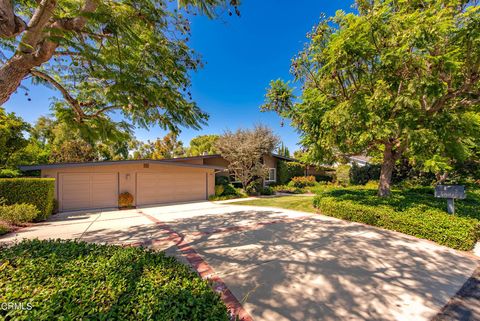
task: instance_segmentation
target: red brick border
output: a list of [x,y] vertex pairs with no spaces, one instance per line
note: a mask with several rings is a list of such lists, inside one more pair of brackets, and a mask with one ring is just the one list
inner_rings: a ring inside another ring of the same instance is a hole
[[[180,251],[182,255],[186,258],[189,263],[203,279],[207,279],[212,282],[212,287],[216,292],[220,293],[222,301],[225,303],[231,314],[233,320],[248,321],[253,321],[253,319],[229,289],[223,280],[219,276],[215,275],[215,272],[211,266],[196,252],[194,248],[190,246],[183,236],[171,228],[166,224],[154,217],[141,211],[136,211],[141,215],[142,215],[157,225],[169,235],[161,240],[170,240],[174,242]],[[146,243],[137,242],[128,245],[133,246],[143,245]],[[159,240],[153,240],[152,243],[153,244]]]

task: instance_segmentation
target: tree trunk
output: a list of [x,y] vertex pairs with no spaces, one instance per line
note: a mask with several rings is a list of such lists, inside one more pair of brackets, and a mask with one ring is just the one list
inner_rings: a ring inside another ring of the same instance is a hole
[[383,162],[381,168],[380,178],[378,190],[378,196],[382,197],[386,197],[390,195],[390,192],[392,175],[395,163],[395,156],[393,152],[393,145],[390,143],[385,144],[385,148],[383,156]]
[[35,63],[33,57],[29,55],[16,55],[0,68],[0,106],[4,104],[17,89],[20,85],[21,81],[27,76],[32,68],[35,67]]

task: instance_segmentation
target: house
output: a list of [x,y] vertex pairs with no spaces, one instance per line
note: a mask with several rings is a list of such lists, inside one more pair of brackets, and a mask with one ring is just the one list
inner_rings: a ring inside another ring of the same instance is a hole
[[[68,211],[103,208],[113,208],[118,206],[118,194],[128,192],[134,196],[134,206],[145,206],[166,203],[206,200],[211,195],[215,194],[215,175],[230,175],[226,169],[228,162],[219,155],[204,155],[193,157],[187,157],[159,160],[129,160],[50,164],[20,167],[21,171],[41,170],[41,177],[48,178],[55,178],[56,197],[59,205],[59,211]],[[277,182],[277,166],[279,160],[294,161],[294,159],[277,155],[265,155],[263,161],[269,169],[269,175],[265,183]]]

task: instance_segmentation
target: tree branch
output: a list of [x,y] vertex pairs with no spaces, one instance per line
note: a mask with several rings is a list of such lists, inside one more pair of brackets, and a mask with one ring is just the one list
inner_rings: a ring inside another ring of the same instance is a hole
[[17,36],[25,30],[27,26],[25,22],[19,17],[14,14],[14,9],[13,4],[11,0],[0,0],[0,38],[11,38]]

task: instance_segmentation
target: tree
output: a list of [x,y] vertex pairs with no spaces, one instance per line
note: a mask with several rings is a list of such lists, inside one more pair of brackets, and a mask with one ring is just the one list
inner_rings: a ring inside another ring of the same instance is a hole
[[277,148],[276,153],[281,156],[288,157],[290,157],[290,152],[288,148],[288,147],[285,146],[283,142],[282,142],[280,146]]
[[282,81],[272,82],[262,110],[273,110],[291,119],[293,124],[302,133],[302,142],[312,157],[318,160],[333,162],[336,157],[362,153],[383,156],[378,195],[389,196],[393,167],[401,157],[409,157],[413,162],[437,171],[447,171],[451,162],[468,158],[472,153],[472,142],[478,139],[480,132],[479,96],[480,62],[480,9],[475,2],[443,0],[413,1],[358,0],[357,5],[358,13],[347,14],[339,10],[334,17],[322,21],[309,36],[310,42],[292,63],[293,76],[302,86],[301,98],[295,103],[292,89]]
[[227,131],[218,139],[216,146],[222,157],[229,162],[228,168],[242,184],[244,189],[257,178],[265,178],[268,173],[268,169],[263,163],[263,156],[271,154],[279,143],[279,139],[270,128],[262,125],[257,125],[252,130],[246,129],[239,129],[235,132]]
[[[24,79],[31,77],[35,83],[47,85],[58,90],[62,98],[54,103],[55,109],[78,123],[89,124],[94,127],[103,121],[109,121],[112,113],[122,115],[130,124],[146,127],[155,125],[177,132],[180,126],[199,128],[208,117],[192,100],[187,90],[190,84],[189,73],[200,66],[200,60],[187,44],[190,29],[189,22],[178,9],[172,10],[166,0],[110,1],[88,0],[65,0],[59,3],[55,0],[23,1],[0,0],[0,105],[6,102],[13,92],[17,90]],[[216,8],[221,5],[230,6],[237,10],[237,0],[179,0],[179,6],[189,8],[193,6],[212,17]]]
[[178,140],[177,134],[171,132],[162,138],[157,138],[154,142],[148,141],[144,143],[137,141],[134,146],[133,159],[168,159],[172,158],[181,157],[186,154],[185,148],[183,146],[183,142]]
[[193,156],[208,155],[217,154],[218,152],[216,147],[216,143],[219,139],[219,135],[201,135],[194,138],[190,141],[190,145],[187,151],[187,156]]
[[88,143],[80,139],[65,141],[60,145],[53,149],[50,157],[50,162],[57,163],[85,162],[88,162],[98,160],[97,156],[93,147]]
[[29,130],[30,126],[19,117],[12,113],[6,113],[4,109],[0,107],[0,169],[15,167],[11,160],[13,155],[27,146],[28,140],[24,137],[25,133]]

